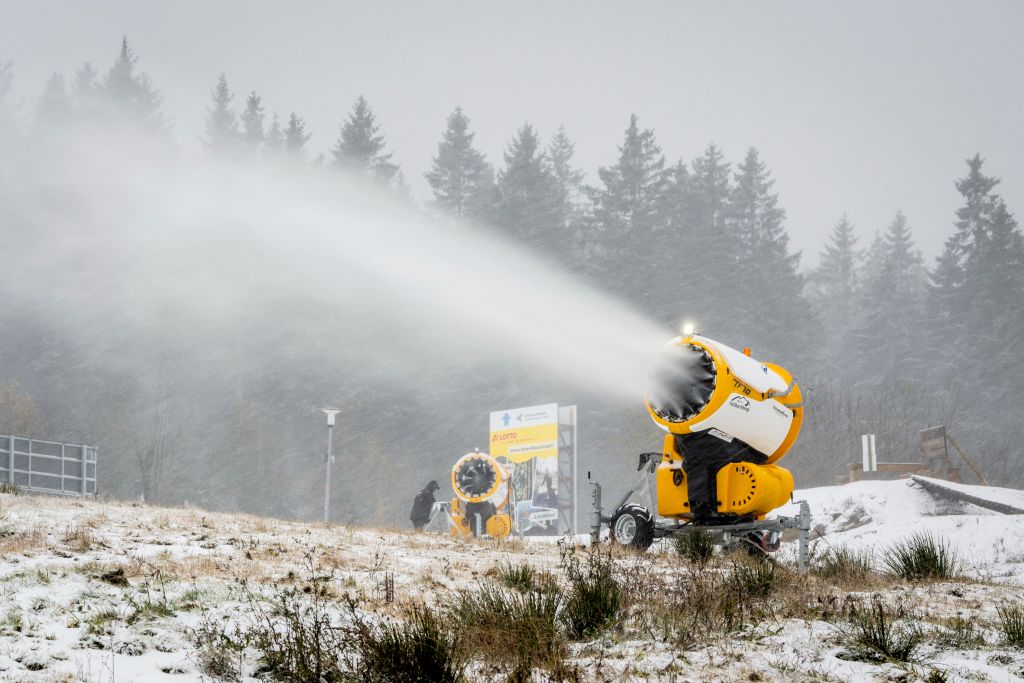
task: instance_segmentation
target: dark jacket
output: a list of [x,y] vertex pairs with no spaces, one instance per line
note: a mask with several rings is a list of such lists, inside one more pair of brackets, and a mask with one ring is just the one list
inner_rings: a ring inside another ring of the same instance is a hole
[[435,501],[433,490],[429,485],[420,492],[415,497],[410,515],[410,519],[416,529],[421,528],[429,522],[432,508]]

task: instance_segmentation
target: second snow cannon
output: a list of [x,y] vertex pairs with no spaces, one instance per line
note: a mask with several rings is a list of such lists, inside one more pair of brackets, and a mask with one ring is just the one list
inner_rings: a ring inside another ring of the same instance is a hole
[[613,540],[626,545],[648,547],[654,538],[689,526],[757,528],[768,513],[788,502],[795,486],[791,472],[776,463],[791,449],[799,433],[803,418],[801,389],[788,371],[773,363],[756,361],[747,350],[742,351],[695,333],[671,340],[656,365],[646,402],[651,419],[666,432],[661,453],[641,455],[641,470],[647,464],[656,474],[656,514],[670,523],[657,525],[651,512],[636,504],[621,504],[609,521]]
[[452,536],[461,537],[481,535],[485,534],[493,538],[502,539],[508,537],[512,531],[511,504],[511,490],[509,474],[505,467],[489,454],[476,451],[462,456],[452,468],[451,483],[456,495],[450,503],[450,531]]

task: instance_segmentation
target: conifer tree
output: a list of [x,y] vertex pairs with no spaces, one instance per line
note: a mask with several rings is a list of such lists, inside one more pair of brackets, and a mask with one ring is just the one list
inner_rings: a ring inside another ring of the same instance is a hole
[[98,73],[90,63],[86,62],[76,73],[74,83],[71,90],[71,97],[77,120],[95,120],[98,115],[102,96],[98,79]]
[[35,125],[37,130],[48,130],[67,124],[71,117],[72,109],[70,98],[66,89],[64,77],[58,73],[53,73],[47,81],[43,92],[36,103],[35,112]]
[[305,122],[293,112],[289,116],[288,125],[284,132],[282,143],[282,150],[286,158],[298,162],[306,162],[308,154],[304,146],[312,134],[305,132]]
[[281,126],[278,114],[274,113],[272,117],[271,123],[267,131],[265,147],[268,154],[272,156],[283,154],[284,146],[284,132]]
[[985,299],[993,294],[988,284],[986,257],[992,232],[993,215],[1000,200],[992,191],[1000,181],[982,173],[983,159],[977,154],[966,161],[969,173],[955,183],[965,203],[957,210],[954,233],[948,239],[931,275],[932,283],[929,295],[928,328],[931,353],[936,359],[936,367],[948,370],[954,368],[960,373],[966,370],[975,375],[982,370],[974,359],[963,359],[954,349],[983,337],[990,340],[992,320],[986,318],[988,311],[980,315]]
[[[694,227],[719,239],[726,230],[726,221],[729,209],[729,201],[731,193],[730,177],[731,165],[725,161],[722,152],[715,144],[710,144],[702,155],[693,160],[690,183],[692,208],[694,215]],[[730,251],[731,255],[735,255],[735,246]]]
[[921,325],[924,311],[927,277],[920,251],[916,248],[906,216],[899,210],[884,234],[873,241],[861,276],[863,283],[857,329],[852,336],[853,379],[873,383],[918,377],[925,361],[921,346]]
[[[252,154],[262,151],[266,136],[264,129],[264,121],[265,115],[261,97],[254,91],[246,98],[245,107],[240,117],[242,126],[241,135],[241,141]],[[278,125],[278,133],[281,130]]]
[[731,190],[731,167],[717,146],[711,143],[701,155],[692,160],[688,174],[680,161],[673,172],[673,181],[669,189],[667,210],[671,213],[669,239],[658,251],[667,260],[661,268],[670,268],[678,283],[678,292],[705,292],[711,282],[730,283],[716,288],[716,295],[713,299],[706,296],[688,297],[675,304],[677,316],[683,314],[701,321],[702,325],[724,338],[748,334],[737,316],[721,315],[724,310],[743,304],[733,293],[740,291],[736,284],[738,274],[733,267],[738,257],[734,236],[727,223]]
[[[747,324],[760,331],[760,338],[771,354],[781,352],[786,341],[794,334],[810,333],[811,315],[802,302],[803,278],[798,271],[799,253],[790,253],[788,234],[784,226],[785,212],[779,205],[770,173],[755,148],[750,148],[742,164],[738,167],[725,211],[729,228],[728,234],[718,236],[727,250],[732,243],[737,271],[732,274],[737,286],[734,291],[741,299],[735,303],[736,310],[742,311]],[[713,173],[707,175],[709,187],[716,188]],[[714,169],[714,150],[708,160],[708,169]]]
[[855,316],[858,312],[860,283],[858,273],[861,254],[856,245],[857,241],[852,224],[844,213],[833,227],[828,241],[821,252],[819,264],[809,278],[806,294],[824,326],[829,345],[826,357],[840,358],[847,347]]
[[391,162],[392,154],[384,152],[385,145],[384,138],[379,132],[374,113],[363,96],[360,96],[354,105],[351,113],[341,127],[340,135],[335,147],[331,151],[334,163],[337,167],[369,177],[386,184],[390,184],[399,167]]
[[583,188],[584,172],[574,165],[573,160],[575,152],[575,146],[569,138],[564,126],[560,126],[548,147],[547,154],[550,161],[551,172],[557,191],[557,203],[559,215],[559,222],[562,227],[569,227]]
[[1016,386],[1024,379],[1020,356],[1024,349],[1020,341],[1024,336],[1024,240],[1015,219],[1000,196],[995,198],[988,222],[988,231],[967,264],[966,275],[979,293],[969,301],[969,308],[960,314],[969,322],[978,358],[974,370],[975,380],[984,385],[1005,385],[1010,378]]
[[497,185],[499,201],[494,221],[509,234],[522,243],[547,246],[559,237],[557,230],[559,221],[558,190],[549,162],[542,149],[539,137],[531,125],[527,122],[516,133],[508,145],[504,155],[505,167],[499,172]]
[[599,169],[598,175],[603,187],[587,188],[592,204],[592,221],[586,237],[594,247],[595,275],[607,284],[615,284],[621,293],[635,301],[651,314],[658,315],[658,290],[674,289],[674,282],[652,267],[651,260],[656,251],[657,232],[665,227],[666,221],[662,211],[667,183],[664,157],[652,129],[640,130],[637,115],[632,114],[616,163]]
[[236,149],[239,138],[238,123],[237,115],[231,107],[231,102],[234,96],[230,91],[225,74],[221,73],[214,89],[211,94],[213,103],[208,107],[205,122],[205,133],[204,144],[209,151],[216,154],[230,153]]
[[493,171],[483,154],[474,147],[473,142],[475,135],[469,128],[470,120],[458,106],[447,118],[447,126],[439,143],[437,155],[433,158],[431,169],[424,174],[432,190],[434,206],[457,217],[485,219],[491,214],[491,203],[493,199]]
[[101,90],[106,101],[110,106],[109,112],[120,120],[147,129],[161,132],[166,130],[166,124],[159,110],[161,99],[146,73],[136,73],[135,69],[137,60],[126,39],[123,37],[119,55],[105,77]]

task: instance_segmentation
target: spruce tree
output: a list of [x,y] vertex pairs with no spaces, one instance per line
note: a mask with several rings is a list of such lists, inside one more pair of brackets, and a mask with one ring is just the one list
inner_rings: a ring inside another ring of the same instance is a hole
[[736,270],[732,275],[737,286],[734,291],[739,297],[735,310],[742,312],[745,322],[759,332],[758,341],[768,346],[768,353],[780,354],[793,334],[806,335],[812,331],[812,314],[803,303],[803,276],[798,272],[799,253],[790,253],[788,234],[784,226],[785,212],[779,205],[771,175],[756,149],[750,147],[743,162],[737,169],[726,209],[728,234],[722,236],[723,241],[734,244]]
[[[682,174],[682,167],[676,170],[676,181],[671,189],[672,205],[671,235],[672,251],[666,246],[661,252],[670,255],[679,279],[678,312],[699,321],[704,329],[724,339],[748,339],[750,328],[742,323],[740,317],[724,313],[739,307],[746,310],[746,304],[739,296],[741,288],[737,284],[740,274],[734,267],[739,255],[736,241],[727,221],[731,194],[731,167],[716,144],[710,144],[701,155],[692,160],[689,174]],[[692,294],[701,292],[709,292],[704,296]],[[718,283],[713,289],[709,283]]]
[[[245,107],[240,117],[242,126],[241,135],[241,140],[246,149],[251,153],[258,153],[262,151],[266,136],[264,129],[264,121],[265,115],[261,97],[254,91],[246,98]],[[278,124],[278,133],[280,129]]]
[[818,266],[809,277],[806,293],[823,325],[828,346],[823,354],[824,358],[836,359],[828,364],[833,372],[838,369],[838,361],[848,349],[855,317],[859,310],[859,294],[860,284],[858,273],[861,256],[853,226],[845,213],[833,227],[828,241],[822,250]]
[[583,171],[576,167],[573,162],[575,151],[575,146],[569,138],[564,126],[560,126],[548,147],[547,154],[550,161],[550,167],[557,193],[557,202],[560,225],[564,228],[569,227],[582,193],[584,175]]
[[884,234],[872,243],[862,274],[863,284],[857,328],[853,335],[854,348],[850,352],[853,357],[852,378],[875,384],[919,377],[926,361],[921,346],[927,277],[920,251],[916,248],[906,216],[899,210]]
[[976,341],[977,356],[987,360],[977,364],[975,379],[988,386],[1005,384],[1012,379],[1014,385],[1019,385],[1024,378],[1020,356],[1024,349],[1020,341],[1024,336],[1024,239],[1016,221],[1001,197],[996,197],[989,218],[988,233],[979,245],[968,264],[967,276],[974,281],[980,294],[969,302],[970,307],[965,313]]
[[274,113],[272,117],[271,123],[267,131],[265,147],[267,152],[270,156],[278,156],[284,153],[284,131],[281,126],[278,114]]
[[65,86],[64,76],[55,72],[47,81],[43,93],[36,102],[35,113],[35,124],[37,131],[48,130],[59,127],[68,123],[71,117],[72,110],[71,101]]
[[354,105],[351,113],[346,121],[342,124],[339,139],[332,150],[333,162],[337,167],[366,176],[389,185],[399,167],[391,162],[392,155],[384,152],[385,145],[384,138],[379,132],[374,113],[363,96],[360,96]]
[[587,189],[593,206],[591,222],[586,237],[593,249],[594,274],[598,279],[639,304],[650,314],[664,318],[672,313],[658,310],[659,294],[675,286],[672,275],[652,266],[651,259],[655,254],[657,233],[667,224],[662,210],[667,183],[664,157],[652,129],[640,130],[637,115],[632,114],[614,165],[599,168],[598,175],[603,186]]
[[952,369],[975,376],[984,369],[976,358],[965,359],[955,350],[965,345],[974,345],[978,339],[992,340],[990,311],[984,309],[987,298],[995,294],[989,286],[988,259],[993,215],[1000,200],[992,191],[1000,181],[982,173],[983,159],[977,154],[967,161],[968,173],[955,184],[965,203],[956,212],[953,234],[948,239],[932,273],[928,315],[929,347],[936,360],[936,367],[947,370]]
[[205,136],[203,142],[207,150],[215,154],[227,154],[236,150],[239,138],[238,123],[237,115],[231,107],[231,102],[234,96],[230,91],[225,74],[221,73],[211,94],[213,103],[208,107],[205,122]]
[[447,126],[439,143],[437,155],[433,158],[431,169],[424,174],[432,190],[434,206],[455,216],[473,219],[485,219],[492,214],[493,188],[493,170],[482,153],[475,149],[473,142],[475,135],[469,128],[470,121],[459,106],[447,118]]
[[135,125],[145,129],[161,132],[166,130],[166,124],[160,110],[161,98],[145,73],[136,73],[137,58],[131,49],[126,38],[123,37],[119,54],[114,64],[107,73],[100,91],[110,108],[108,112],[120,122]]
[[90,63],[86,62],[75,74],[75,80],[71,90],[71,97],[75,112],[77,120],[89,121],[96,120],[100,113],[102,93],[98,81],[98,73]]
[[305,146],[312,134],[305,132],[305,122],[293,112],[289,116],[288,125],[284,132],[282,146],[282,150],[285,157],[296,162],[306,162],[308,155]]
[[527,122],[516,133],[508,145],[504,155],[505,167],[499,172],[497,185],[499,200],[494,222],[518,242],[531,245],[549,247],[551,242],[559,239],[558,223],[560,219],[558,189],[549,162],[542,149],[539,137],[531,125]]

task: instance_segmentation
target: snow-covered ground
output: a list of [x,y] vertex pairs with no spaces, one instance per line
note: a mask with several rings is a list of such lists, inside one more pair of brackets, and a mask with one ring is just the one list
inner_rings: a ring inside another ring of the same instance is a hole
[[[843,485],[795,491],[794,500],[808,500],[812,513],[812,550],[820,552],[831,545],[880,551],[895,541],[907,538],[918,532],[931,532],[948,541],[963,559],[965,573],[977,579],[1024,584],[1024,515],[1005,515],[969,504],[939,500],[909,478],[889,481],[864,481]],[[976,497],[1024,509],[1024,491],[1000,488],[959,484],[935,480],[942,485]],[[791,504],[779,510],[779,514],[796,515],[797,505]]]
[[[191,631],[209,620],[243,624],[250,618],[244,592],[299,583],[311,570],[328,572],[336,593],[355,592],[387,614],[410,602],[446,605],[458,591],[472,589],[501,562],[525,563],[557,573],[560,549],[553,543],[460,541],[437,535],[284,521],[195,510],[0,494],[0,679],[22,681],[205,681]],[[1024,602],[1024,518],[1001,515],[971,506],[940,503],[908,480],[859,483],[798,492],[813,508],[815,545],[873,547],[880,553],[887,544],[918,531],[934,531],[955,545],[967,563],[964,581],[929,583],[884,582],[869,591],[849,594],[812,577],[801,589],[809,601],[829,605],[879,595],[887,601],[909,605],[926,628],[936,628],[956,615],[976,622],[987,643],[964,651],[930,642],[923,650],[925,659],[914,665],[874,664],[843,659],[844,645],[835,624],[807,616],[781,613],[715,643],[683,647],[637,629],[614,629],[594,641],[570,645],[570,662],[578,666],[584,680],[765,681],[834,680],[922,680],[936,669],[950,680],[1024,681],[1024,653],[1001,644],[995,620],[998,605]],[[620,557],[623,566],[642,561],[664,575],[690,571],[672,552]],[[1024,506],[1024,492],[967,487],[972,494]],[[393,576],[395,604],[384,601],[389,576]],[[251,674],[256,664],[246,653],[243,668]]]

